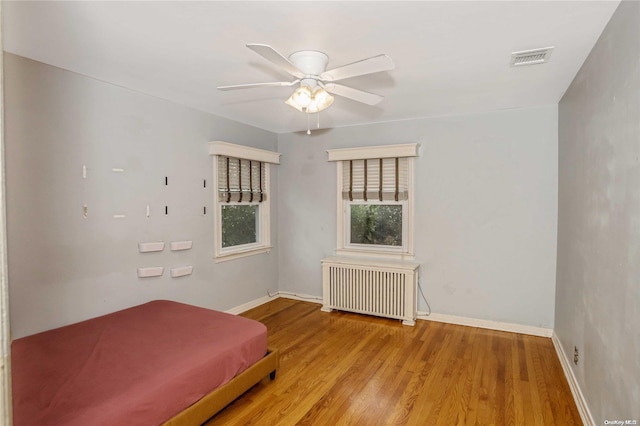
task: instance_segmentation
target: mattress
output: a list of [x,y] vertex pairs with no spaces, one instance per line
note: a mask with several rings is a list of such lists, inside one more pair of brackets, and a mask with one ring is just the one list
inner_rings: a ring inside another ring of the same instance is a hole
[[75,324],[15,340],[12,344],[13,411],[15,426],[108,425],[152,425],[164,422],[229,380],[263,357],[267,351],[267,331],[264,325],[254,320],[170,301],[153,301],[145,304]]

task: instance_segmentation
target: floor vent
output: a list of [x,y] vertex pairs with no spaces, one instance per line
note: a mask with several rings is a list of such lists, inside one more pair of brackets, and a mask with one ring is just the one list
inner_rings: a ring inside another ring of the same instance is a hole
[[548,62],[548,61],[554,47],[547,47],[543,48],[536,49],[517,52],[512,52],[511,61],[511,66],[520,66],[540,64]]

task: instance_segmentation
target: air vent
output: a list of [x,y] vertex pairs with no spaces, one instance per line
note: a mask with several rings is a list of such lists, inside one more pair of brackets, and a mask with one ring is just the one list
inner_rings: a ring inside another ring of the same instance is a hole
[[517,52],[512,52],[511,62],[511,66],[520,66],[540,64],[544,63],[548,61],[554,47],[547,47],[543,48],[536,49]]

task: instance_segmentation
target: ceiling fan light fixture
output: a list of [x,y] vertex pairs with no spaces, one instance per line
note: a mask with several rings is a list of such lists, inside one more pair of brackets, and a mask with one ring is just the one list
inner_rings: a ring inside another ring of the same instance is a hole
[[334,100],[333,96],[328,93],[323,87],[316,87],[312,92],[310,86],[303,85],[294,91],[294,93],[284,102],[288,105],[301,112],[312,113],[316,113],[324,110],[331,106]]
[[293,95],[292,95],[285,101],[285,105],[286,104],[300,112],[304,112],[304,109],[296,103],[293,99]]
[[290,98],[293,103],[304,109],[308,107],[312,101],[312,92],[310,88],[306,85],[302,85],[294,91]]
[[331,106],[335,98],[330,94],[322,87],[317,87],[314,91],[312,96],[313,100],[312,104],[315,110],[316,111],[309,111],[310,108],[306,109],[310,112],[319,112],[324,110]]

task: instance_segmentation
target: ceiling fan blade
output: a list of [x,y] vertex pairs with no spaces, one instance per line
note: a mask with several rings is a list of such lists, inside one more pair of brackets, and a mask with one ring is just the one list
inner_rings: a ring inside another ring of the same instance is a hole
[[303,78],[305,74],[300,70],[291,62],[289,60],[274,49],[271,46],[262,44],[247,44],[246,46],[264,58],[283,69],[287,72],[295,77],[299,78]]
[[346,65],[330,70],[326,71],[320,75],[321,79],[325,81],[336,81],[352,77],[374,73],[394,69],[395,65],[392,59],[384,53],[370,58],[365,59]]
[[332,83],[328,83],[323,86],[327,92],[347,98],[359,102],[369,105],[376,105],[385,98],[379,95],[346,86],[338,84]]
[[262,87],[289,87],[295,85],[301,81],[298,79],[291,82],[278,82],[256,83],[236,85],[222,86],[217,87],[218,90],[225,91],[231,90],[251,88]]

